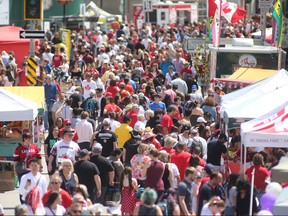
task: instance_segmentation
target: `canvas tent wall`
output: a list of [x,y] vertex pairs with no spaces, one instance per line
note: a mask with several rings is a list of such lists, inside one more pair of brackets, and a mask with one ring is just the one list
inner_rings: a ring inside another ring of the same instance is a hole
[[277,182],[281,183],[286,182],[288,181],[288,157],[282,157],[279,162],[279,164],[271,169],[271,182]]
[[27,121],[34,120],[37,116],[38,112],[37,108],[37,104],[12,93],[3,89],[4,88],[0,88],[0,99],[1,103],[0,110],[0,121]]
[[221,100],[221,112],[225,122],[228,124],[228,128],[239,127],[241,123],[245,122],[258,117],[276,108],[288,100],[288,72],[282,68],[280,71],[268,78],[251,85],[244,88],[228,94],[223,96]]

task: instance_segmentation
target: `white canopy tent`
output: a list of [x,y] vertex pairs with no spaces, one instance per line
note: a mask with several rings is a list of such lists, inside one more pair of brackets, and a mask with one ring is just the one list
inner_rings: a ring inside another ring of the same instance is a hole
[[271,169],[271,182],[278,182],[280,183],[287,182],[288,176],[288,158],[286,155],[285,157],[281,157],[279,164]]
[[241,123],[245,122],[252,119],[256,118],[274,109],[288,100],[288,72],[282,68],[280,71],[268,78],[226,95],[222,96],[221,103],[221,112],[225,122],[228,124],[228,128],[239,127]]
[[247,122],[241,124],[241,141],[244,146],[244,161],[246,161],[246,147],[283,147],[288,148],[288,101],[269,112],[259,117]]
[[37,104],[31,101],[19,96],[1,88],[0,89],[0,99],[1,103],[0,110],[0,121],[28,121],[33,120],[37,117],[38,113]]

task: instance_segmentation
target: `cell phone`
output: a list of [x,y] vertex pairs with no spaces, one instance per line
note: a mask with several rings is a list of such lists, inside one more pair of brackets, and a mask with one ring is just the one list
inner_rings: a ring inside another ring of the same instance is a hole
[[27,182],[30,183],[31,183],[31,179],[27,179]]

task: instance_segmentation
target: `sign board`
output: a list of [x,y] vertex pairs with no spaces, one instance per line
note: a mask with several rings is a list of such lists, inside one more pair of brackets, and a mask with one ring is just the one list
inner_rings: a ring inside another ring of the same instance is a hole
[[85,3],[81,3],[80,6],[80,14],[81,16],[85,16],[86,12],[86,7]]
[[23,39],[44,39],[45,37],[45,31],[31,31],[28,30],[24,31],[20,31],[20,38]]
[[259,0],[258,5],[258,6],[261,10],[261,8],[266,8],[270,9],[272,6],[272,1],[270,0]]
[[207,48],[206,39],[198,38],[186,38],[184,42],[185,46],[184,44],[184,49],[188,52],[195,52],[195,51],[197,47],[201,47],[204,43],[204,47],[205,49]]
[[153,0],[143,0],[143,8],[144,12],[152,12],[153,10]]
[[28,85],[36,85],[36,66],[37,68],[36,58],[28,58],[27,61],[28,65],[27,72],[27,79]]
[[10,17],[9,10],[9,0],[1,0],[0,3],[0,25],[9,25],[9,15]]

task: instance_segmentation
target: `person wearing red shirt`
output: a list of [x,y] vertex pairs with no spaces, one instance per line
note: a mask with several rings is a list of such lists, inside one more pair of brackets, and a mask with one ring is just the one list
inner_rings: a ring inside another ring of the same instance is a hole
[[52,66],[54,66],[56,68],[62,65],[63,63],[63,59],[64,57],[60,54],[58,48],[57,50],[56,48],[55,53],[52,59]]
[[187,60],[184,64],[184,68],[181,70],[180,74],[183,80],[184,78],[185,80],[186,75],[191,75],[192,77],[193,73],[193,72],[191,68],[189,68],[189,63]]
[[130,116],[131,116],[131,121],[129,125],[129,127],[130,125],[133,129],[135,124],[138,120],[138,114],[140,110],[140,109],[138,104],[134,104],[132,106],[132,110],[126,114]]
[[94,61],[94,59],[92,55],[90,55],[90,49],[86,49],[85,51],[85,55],[83,57],[83,61],[87,64],[85,65],[89,64],[92,64]]
[[79,137],[76,131],[76,130],[71,127],[71,123],[70,119],[64,119],[64,127],[59,130],[59,134],[62,139],[63,139],[64,135],[64,130],[66,129],[72,131],[72,132],[74,135],[72,141],[76,142],[77,143],[79,139]]
[[150,79],[154,79],[154,76],[151,69],[150,65],[146,65],[144,73],[142,75],[142,79],[146,79],[144,80],[149,81]]
[[47,201],[49,196],[52,192],[58,192],[61,196],[62,203],[61,204],[65,209],[69,208],[72,204],[73,201],[68,192],[60,188],[60,187],[62,183],[62,178],[57,174],[55,174],[51,177],[50,182],[51,189],[49,190],[43,195],[42,200],[42,201],[44,205]]
[[116,81],[112,79],[111,81],[110,79],[110,85],[106,90],[107,94],[109,92],[111,93],[113,98],[115,98],[118,93],[119,95],[120,90],[117,85]]
[[[13,158],[14,164],[14,174],[18,176],[19,182],[20,184],[21,177],[25,174],[29,172],[29,168],[30,162],[32,158],[36,158],[40,159],[39,162],[40,166],[40,170],[41,172],[43,167],[42,164],[41,159],[42,157],[40,151],[37,146],[36,144],[32,144],[32,134],[28,133],[23,133],[22,136],[22,144],[19,144],[16,148],[14,152]],[[19,162],[23,162],[26,161],[26,171],[25,171],[22,173],[17,173],[16,166],[18,161]]]
[[173,120],[172,122],[173,117],[177,114],[178,110],[178,107],[174,105],[170,105],[167,109],[167,114],[165,114],[162,118],[161,122],[160,123],[163,127],[163,135],[168,135],[166,134],[170,133],[171,129],[173,126]]
[[119,85],[120,91],[120,95],[121,99],[123,99],[128,96],[130,96],[130,93],[126,90],[125,89],[125,83],[123,82],[122,81]]
[[131,95],[134,94],[134,90],[131,84],[130,83],[130,79],[127,77],[124,79],[125,87],[124,89],[130,93]]
[[262,191],[263,192],[265,192],[265,189],[267,185],[266,181],[265,181],[270,175],[269,170],[268,172],[267,168],[263,167],[264,165],[264,159],[262,155],[258,153],[256,153],[253,158],[253,165],[246,169],[245,174],[246,175],[249,182],[251,184],[253,170],[255,169],[255,175],[254,182],[255,188]]
[[184,151],[184,150],[186,146],[184,143],[179,142],[177,145],[176,150],[176,152],[172,153],[171,154],[171,163],[174,163],[178,168],[180,175],[181,181],[184,177],[184,175],[185,169],[189,166],[189,162],[191,155],[190,153]]
[[28,68],[28,64],[27,62],[23,62],[22,64],[22,68],[19,70],[17,70],[18,82],[18,86],[28,86],[27,73]]
[[105,113],[114,112],[118,114],[119,117],[121,115],[122,111],[122,109],[118,106],[115,104],[114,105],[114,101],[112,97],[113,96],[107,96],[106,99],[106,104],[104,108],[104,115]]

